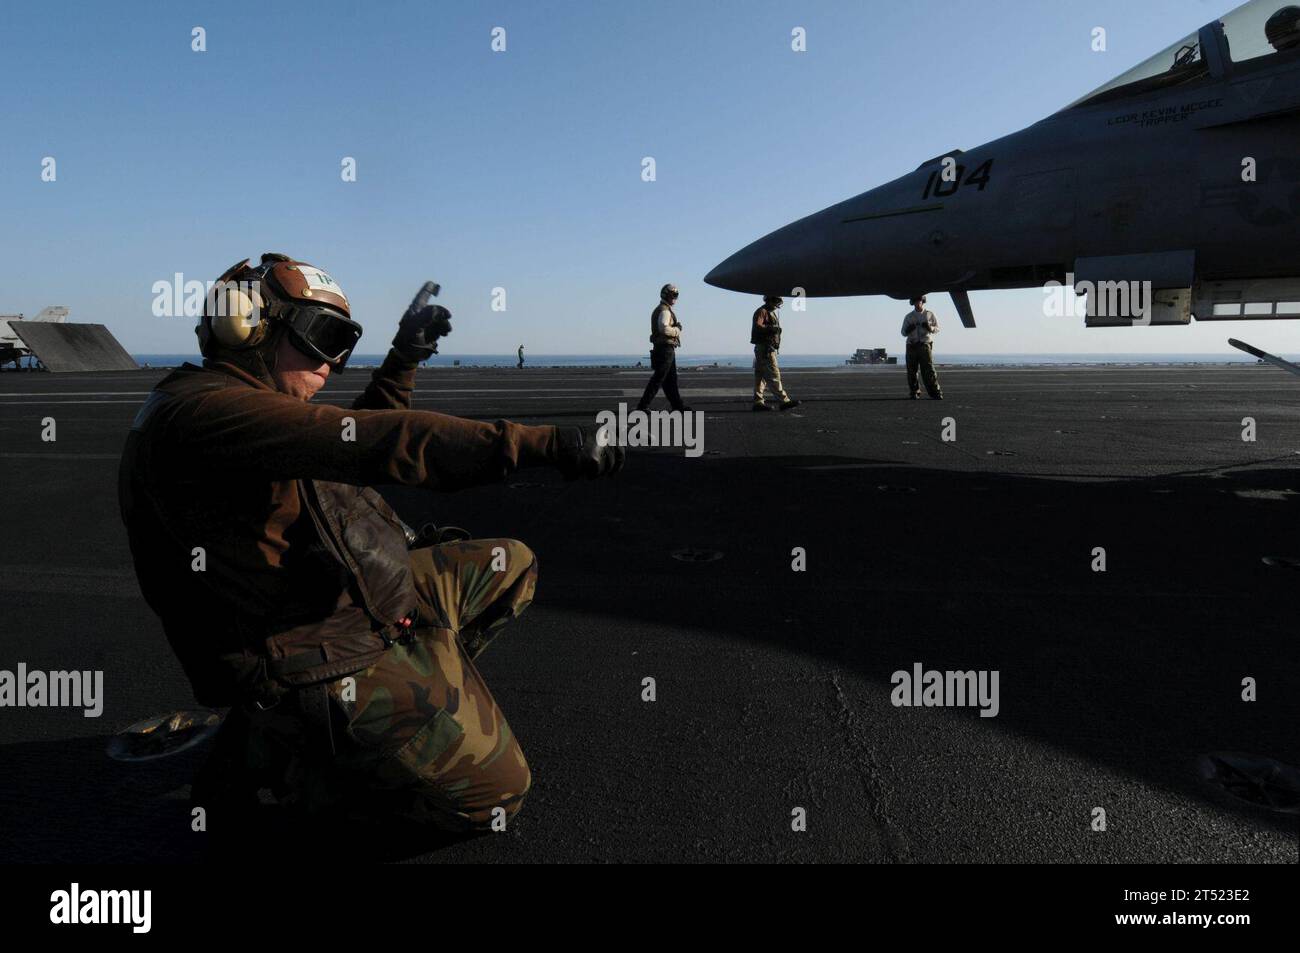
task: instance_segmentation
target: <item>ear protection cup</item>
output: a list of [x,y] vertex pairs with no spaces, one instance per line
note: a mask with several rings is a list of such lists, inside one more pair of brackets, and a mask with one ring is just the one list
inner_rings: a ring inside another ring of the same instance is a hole
[[264,302],[256,287],[262,276],[261,269],[250,267],[247,258],[228,268],[211,288],[206,298],[204,313],[195,330],[200,342],[200,351],[207,357],[212,346],[238,350],[257,347],[266,340],[268,320],[262,312]]
[[211,333],[218,343],[224,347],[235,349],[256,346],[265,337],[265,322],[258,317],[260,307],[252,297],[236,286],[228,285],[216,290],[215,313],[208,318]]

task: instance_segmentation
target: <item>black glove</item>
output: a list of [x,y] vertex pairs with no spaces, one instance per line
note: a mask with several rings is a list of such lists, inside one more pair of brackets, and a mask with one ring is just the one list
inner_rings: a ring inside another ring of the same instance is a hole
[[446,308],[439,305],[426,305],[420,308],[411,310],[401,319],[398,331],[392,342],[393,348],[403,357],[417,364],[437,352],[437,339],[450,333],[452,329],[450,322],[451,314]]
[[557,427],[557,468],[570,480],[580,477],[594,478],[617,473],[623,468],[626,454],[622,447],[613,445],[600,446],[593,431],[584,427]]

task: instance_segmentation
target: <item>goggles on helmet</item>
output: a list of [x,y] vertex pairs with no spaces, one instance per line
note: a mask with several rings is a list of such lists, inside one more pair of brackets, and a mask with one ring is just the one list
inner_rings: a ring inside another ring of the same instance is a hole
[[338,370],[342,369],[362,335],[362,326],[331,309],[306,305],[292,305],[286,308],[282,318],[288,329],[291,341],[297,349],[307,356],[317,358]]

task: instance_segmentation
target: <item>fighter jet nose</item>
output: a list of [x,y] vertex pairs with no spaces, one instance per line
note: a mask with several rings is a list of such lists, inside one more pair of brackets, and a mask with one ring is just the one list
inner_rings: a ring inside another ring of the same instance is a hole
[[705,283],[727,290],[740,291],[746,290],[740,286],[741,278],[744,271],[743,252],[734,254],[713,268],[704,278]]
[[818,283],[818,276],[829,263],[830,240],[829,233],[817,216],[811,216],[779,229],[752,243],[721,262],[705,276],[706,283],[723,289],[752,294],[770,294],[791,295],[797,287],[807,290]]
[[752,243],[721,262],[704,278],[707,283],[728,290],[751,294],[790,293],[793,286],[787,287],[786,277],[792,273],[795,258],[780,230]]

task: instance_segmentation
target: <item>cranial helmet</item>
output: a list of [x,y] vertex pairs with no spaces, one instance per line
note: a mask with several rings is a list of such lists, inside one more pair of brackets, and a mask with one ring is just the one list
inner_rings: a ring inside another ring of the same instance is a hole
[[1265,26],[1265,31],[1268,42],[1278,51],[1290,50],[1300,45],[1300,6],[1290,5],[1278,10],[1267,19]]
[[666,301],[678,297],[679,293],[677,286],[671,284],[665,284],[661,289],[661,300]]
[[237,352],[261,349],[272,341],[274,328],[283,327],[299,351],[342,369],[362,333],[361,325],[351,320],[349,300],[332,276],[313,266],[276,253],[264,253],[258,266],[250,266],[248,258],[234,264],[218,279],[206,297],[204,313],[196,329],[202,355],[211,357],[221,350]]

